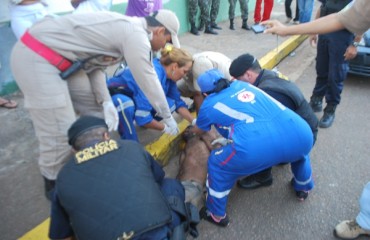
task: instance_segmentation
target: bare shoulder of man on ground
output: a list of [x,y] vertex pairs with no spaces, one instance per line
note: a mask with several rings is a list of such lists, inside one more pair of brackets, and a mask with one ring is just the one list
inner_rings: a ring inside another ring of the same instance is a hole
[[204,191],[204,187],[206,179],[207,173],[207,164],[208,158],[212,149],[211,143],[217,136],[216,131],[212,130],[201,135],[196,135],[191,132],[191,127],[188,127],[183,134],[183,138],[186,143],[185,149],[183,151],[180,155],[179,163],[180,167],[177,177],[182,183],[185,189],[185,202],[190,202],[194,205],[199,209],[204,205],[205,198]]

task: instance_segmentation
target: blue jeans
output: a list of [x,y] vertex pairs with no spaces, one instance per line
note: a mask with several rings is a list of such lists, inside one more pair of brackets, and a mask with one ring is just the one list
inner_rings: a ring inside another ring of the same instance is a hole
[[299,19],[300,23],[310,22],[312,13],[313,9],[313,6],[314,0],[298,0],[299,12]]
[[370,230],[370,182],[368,182],[363,191],[359,203],[360,201],[360,212],[356,219],[357,222],[363,229]]

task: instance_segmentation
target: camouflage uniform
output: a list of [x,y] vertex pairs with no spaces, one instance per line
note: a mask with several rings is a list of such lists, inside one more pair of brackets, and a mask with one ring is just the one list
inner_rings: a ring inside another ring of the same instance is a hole
[[211,23],[216,23],[216,20],[218,15],[220,3],[220,0],[211,0],[211,4],[210,17]]
[[210,22],[209,21],[209,0],[189,0],[188,4],[189,14],[189,20],[190,24],[195,24],[195,19],[197,12],[197,8],[199,4],[200,12],[200,18],[201,22],[206,23]]
[[[243,20],[247,20],[248,18],[248,4],[249,0],[239,0],[241,12],[241,16]],[[235,15],[235,9],[237,0],[229,0],[229,19],[234,19]]]

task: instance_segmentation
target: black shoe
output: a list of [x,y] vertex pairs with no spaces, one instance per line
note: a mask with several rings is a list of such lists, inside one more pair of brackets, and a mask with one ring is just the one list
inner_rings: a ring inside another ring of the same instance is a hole
[[252,176],[248,176],[242,179],[237,182],[239,187],[250,190],[252,189],[256,189],[262,187],[266,187],[272,185],[273,181],[272,177],[270,176],[266,179],[261,181],[256,179],[253,175]]
[[215,23],[211,23],[211,27],[214,29],[222,30],[222,28]]
[[204,32],[204,33],[217,35],[219,34],[215,31],[209,26],[207,26]]
[[55,186],[55,180],[50,180],[44,177],[43,176],[44,181],[44,185],[45,195],[48,200],[51,201]]
[[225,227],[227,227],[228,226],[230,222],[228,217],[227,215],[218,222],[214,220],[213,216],[212,218],[212,213],[205,208],[207,207],[203,207],[200,211],[200,215],[201,219],[203,219],[218,226]]
[[314,112],[321,112],[322,110],[322,104],[323,98],[322,96],[312,95],[309,103],[311,107]]

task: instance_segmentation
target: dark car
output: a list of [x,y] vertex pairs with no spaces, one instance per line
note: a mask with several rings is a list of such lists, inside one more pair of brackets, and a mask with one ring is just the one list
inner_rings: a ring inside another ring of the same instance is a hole
[[357,56],[353,59],[349,61],[349,73],[357,75],[366,76],[370,76],[370,28],[363,36],[362,40],[357,48]]

